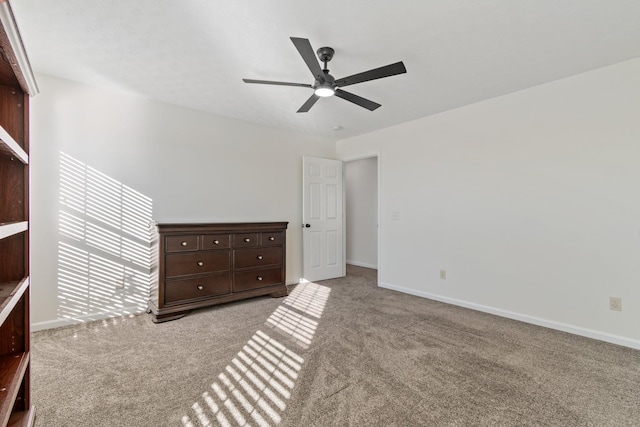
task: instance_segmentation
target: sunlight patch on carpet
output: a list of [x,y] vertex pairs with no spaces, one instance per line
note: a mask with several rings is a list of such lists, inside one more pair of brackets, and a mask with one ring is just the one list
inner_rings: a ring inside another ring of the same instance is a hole
[[[211,389],[202,393],[201,399],[192,405],[190,413],[181,417],[183,427],[210,426],[243,426],[256,425],[262,427],[279,425],[287,406],[286,401],[291,398],[292,392],[304,364],[304,358],[284,344],[259,329],[236,355],[211,385]],[[266,321],[266,325],[289,338],[302,349],[309,348],[326,305],[331,290],[327,287],[308,282],[303,284],[299,284]]]

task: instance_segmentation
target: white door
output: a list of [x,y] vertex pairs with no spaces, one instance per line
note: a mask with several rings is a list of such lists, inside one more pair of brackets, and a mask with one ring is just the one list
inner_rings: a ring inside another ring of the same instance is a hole
[[343,255],[343,174],[342,169],[343,165],[341,161],[303,156],[303,278],[310,281],[322,280],[344,276],[345,266]]

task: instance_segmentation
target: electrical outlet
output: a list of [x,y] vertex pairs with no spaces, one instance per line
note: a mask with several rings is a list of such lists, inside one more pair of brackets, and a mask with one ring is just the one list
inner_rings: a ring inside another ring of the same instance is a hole
[[445,270],[440,270],[440,279],[442,280],[446,280],[447,278],[447,271]]
[[609,309],[615,311],[622,311],[622,302],[620,297],[609,297]]
[[124,278],[120,278],[115,280],[115,284],[114,285],[115,289],[124,289],[125,285],[125,280]]
[[398,211],[393,211],[392,214],[392,220],[398,221],[399,219],[400,221],[400,212]]

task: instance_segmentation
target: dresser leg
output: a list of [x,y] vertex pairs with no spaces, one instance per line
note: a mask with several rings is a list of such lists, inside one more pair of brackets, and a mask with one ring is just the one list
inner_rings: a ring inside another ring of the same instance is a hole
[[273,292],[270,294],[269,295],[274,298],[277,298],[284,297],[288,296],[288,290],[285,285],[285,287],[283,287],[283,289]]
[[152,312],[151,314],[153,323],[160,323],[164,322],[178,319],[184,317],[185,315],[189,313],[189,311],[185,311],[183,312],[164,314],[156,314]]

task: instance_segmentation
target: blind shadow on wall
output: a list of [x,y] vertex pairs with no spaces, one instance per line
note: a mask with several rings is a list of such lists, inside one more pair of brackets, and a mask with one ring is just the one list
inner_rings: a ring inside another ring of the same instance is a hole
[[152,215],[152,199],[61,151],[59,184],[60,192],[58,263],[57,278],[58,318],[77,322],[136,313],[146,310],[149,296],[150,240],[150,226]]

